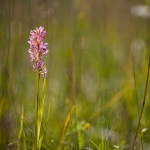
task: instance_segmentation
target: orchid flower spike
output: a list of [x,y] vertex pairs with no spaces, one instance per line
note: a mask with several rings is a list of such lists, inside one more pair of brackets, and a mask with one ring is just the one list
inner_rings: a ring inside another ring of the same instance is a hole
[[34,61],[33,68],[33,69],[35,73],[38,69],[40,73],[43,77],[46,77],[47,70],[45,66],[43,61],[42,60],[43,56],[46,56],[47,58],[47,54],[49,50],[46,49],[48,45],[48,43],[44,43],[43,40],[44,36],[46,35],[46,31],[44,31],[44,27],[41,26],[41,27],[34,29],[36,30],[31,30],[30,32],[31,36],[29,38],[30,40],[28,42],[30,46],[30,49],[28,51],[30,55],[30,61]]

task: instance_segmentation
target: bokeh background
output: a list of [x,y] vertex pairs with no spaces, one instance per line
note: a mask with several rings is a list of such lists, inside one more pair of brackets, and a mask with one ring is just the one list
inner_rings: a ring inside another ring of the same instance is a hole
[[[14,149],[17,142],[22,103],[24,107],[24,130],[26,134],[28,144],[30,149],[32,134],[30,130],[34,130],[34,103],[35,81],[35,74],[32,67],[33,63],[30,60],[28,51],[29,47],[28,41],[30,35],[30,31],[38,27],[43,26],[47,32],[44,41],[48,43],[49,54],[44,60],[48,70],[47,77],[47,86],[45,104],[45,114],[50,101],[52,104],[51,113],[43,149],[56,149],[61,136],[65,120],[72,106],[76,103],[78,107],[78,117],[73,113],[66,135],[66,149],[77,149],[76,145],[77,141],[76,131],[80,126],[84,126],[86,130],[82,130],[83,148],[95,149],[93,145],[87,138],[90,138],[97,146],[104,142],[108,150],[111,144],[112,149],[129,149],[133,142],[141,110],[145,87],[148,64],[148,60],[150,41],[150,14],[149,10],[150,0],[134,0],[130,1],[118,0],[113,1],[109,0],[12,0],[1,0],[0,3],[0,149]],[[150,120],[149,116],[150,112],[150,87],[148,86],[146,102],[136,144],[136,149],[146,149],[150,148]],[[41,77],[40,84],[42,86],[43,79]]]

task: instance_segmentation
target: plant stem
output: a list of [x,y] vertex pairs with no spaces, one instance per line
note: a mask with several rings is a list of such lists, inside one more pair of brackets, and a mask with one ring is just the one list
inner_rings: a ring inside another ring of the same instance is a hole
[[141,120],[144,108],[146,100],[146,96],[148,84],[149,76],[150,60],[150,56],[149,55],[149,60],[147,72],[147,76],[146,81],[145,90],[143,102],[141,113],[140,115],[138,124],[136,132],[134,139],[133,146],[132,145],[132,150],[134,150],[136,140],[138,132],[140,125]]
[[39,71],[37,71],[36,74],[36,79],[35,83],[36,81],[35,87],[36,91],[35,89],[35,129],[34,144],[34,149],[37,150],[38,146],[38,107],[39,103],[38,99],[39,95],[38,97],[39,89]]

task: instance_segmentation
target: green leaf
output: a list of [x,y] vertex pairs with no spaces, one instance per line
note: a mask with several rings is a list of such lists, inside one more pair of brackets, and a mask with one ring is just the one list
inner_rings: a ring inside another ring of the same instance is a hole
[[27,150],[26,144],[26,140],[25,133],[22,129],[23,137],[23,150]]
[[41,135],[39,141],[38,149],[39,148],[40,149],[42,145],[42,144],[45,134],[47,127],[50,115],[51,105],[53,104],[50,103],[49,105],[48,112],[45,125],[44,130]]

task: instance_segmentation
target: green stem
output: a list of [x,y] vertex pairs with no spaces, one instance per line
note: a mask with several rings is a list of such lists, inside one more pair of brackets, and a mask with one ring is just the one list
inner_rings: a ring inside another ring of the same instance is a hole
[[136,132],[133,143],[132,150],[134,150],[136,140],[139,129],[141,121],[144,108],[146,100],[146,96],[148,84],[149,76],[150,60],[150,56],[149,55],[149,60],[147,72],[147,76],[146,81],[145,90],[143,102],[141,113],[139,119],[137,128]]
[[35,92],[35,130],[34,145],[34,149],[37,150],[38,146],[38,110],[39,100],[38,102],[39,97],[38,92],[39,94],[39,71],[37,71],[36,74],[36,79],[35,83],[36,81],[35,87],[36,91]]

